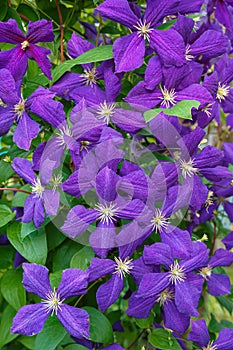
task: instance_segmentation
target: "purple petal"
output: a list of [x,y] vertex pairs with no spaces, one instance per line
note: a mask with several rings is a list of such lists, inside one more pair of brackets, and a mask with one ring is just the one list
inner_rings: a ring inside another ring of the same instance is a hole
[[79,56],[85,52],[90,50],[94,48],[95,46],[91,43],[86,40],[84,40],[78,35],[74,33],[73,32],[71,38],[68,42],[67,47],[69,55],[73,58],[75,58]]
[[18,333],[22,335],[30,336],[34,335],[38,333],[42,330],[43,327],[45,322],[49,315],[47,311],[43,306],[43,304],[39,303],[41,304],[27,305],[23,306],[18,312],[13,320],[13,324],[11,329],[11,333]]
[[27,55],[26,55],[25,51],[22,50],[20,46],[16,46],[10,50],[0,52],[0,68],[7,68],[11,73],[15,80],[21,80],[25,74],[27,69],[28,63]]
[[32,184],[36,179],[36,177],[32,169],[32,164],[29,160],[22,158],[14,158],[12,165],[13,170],[21,177],[23,178],[25,182]]
[[177,283],[175,286],[175,302],[178,310],[183,313],[189,316],[193,316],[198,317],[197,307],[200,296],[200,294],[198,290],[192,284],[187,282],[188,281],[185,281],[181,283]]
[[57,214],[57,212],[60,202],[60,195],[58,191],[50,190],[45,190],[43,194],[44,208],[45,206],[46,215],[48,216],[52,216]]
[[38,42],[52,42],[54,39],[53,29],[52,22],[44,19],[42,19],[42,20],[34,22],[29,22],[28,26],[28,30],[27,35],[26,37],[29,42],[30,43],[34,44]]
[[156,272],[160,272],[160,269],[161,268],[150,265],[146,265],[142,257],[141,257],[138,259],[133,261],[132,266],[133,264],[133,269],[131,270],[131,274],[137,285],[139,285],[145,273]]
[[25,39],[25,37],[23,33],[18,27],[18,26],[17,22],[13,19],[9,19],[8,22],[1,22],[0,25],[0,42],[10,43],[13,44],[17,44],[23,42]]
[[173,28],[179,32],[179,33],[183,38],[185,43],[187,44],[188,42],[194,26],[194,22],[192,18],[189,18],[180,14],[178,15],[178,19],[174,25],[174,27]]
[[229,218],[232,223],[233,221],[233,203],[227,201],[226,200],[223,204],[225,210],[228,215]]
[[223,152],[216,148],[212,146],[207,146],[203,148],[203,149],[195,158],[195,164],[199,170],[201,168],[214,167],[220,165],[221,161],[223,158]]
[[184,314],[179,312],[174,301],[173,300],[169,301],[169,300],[164,303],[164,325],[169,329],[171,329],[179,333],[184,334],[188,328],[190,323],[190,317]]
[[141,113],[134,111],[129,110],[125,110],[121,108],[117,108],[116,110],[115,108],[114,114],[111,119],[112,119],[113,124],[114,123],[121,129],[132,134],[147,126],[146,125],[145,121]]
[[108,60],[103,63],[104,64],[103,68],[104,72],[104,78],[105,86],[106,98],[108,102],[114,102],[119,94],[122,86],[121,82],[122,74],[115,74],[115,68],[114,61],[112,60]]
[[15,119],[15,114],[13,111],[12,113],[10,108],[5,108],[0,106],[0,136],[7,134]]
[[208,104],[212,103],[213,101],[213,99],[211,95],[208,91],[207,89],[206,89],[202,86],[198,84],[193,84],[189,86],[181,91],[177,92],[176,97],[177,103],[178,101],[187,100],[196,100],[200,102],[200,108],[202,108]]
[[110,222],[108,223],[104,223],[100,222],[95,230],[91,235],[89,239],[90,244],[93,249],[96,253],[98,255],[102,258],[105,258],[107,254],[108,250],[114,248],[116,245],[116,228],[114,224]]
[[231,30],[232,28],[232,15],[229,10],[225,2],[221,1],[217,1],[216,5],[215,16],[218,21],[224,25],[227,29]]
[[67,235],[72,238],[74,238],[80,235],[85,232],[89,225],[97,219],[98,215],[97,211],[93,209],[87,209],[80,205],[76,205],[78,206],[73,207],[68,214],[65,222],[61,229]]
[[69,269],[63,270],[62,274],[62,278],[59,285],[57,289],[57,293],[59,294],[61,299],[67,299],[73,296],[81,295],[86,293],[86,289],[88,282],[88,273],[85,271],[75,268],[71,268]]
[[213,344],[213,346],[216,345],[217,347],[217,349],[226,350],[231,350],[232,348],[233,330],[233,329],[225,329],[225,328],[220,330],[218,338]]
[[109,281],[108,281],[100,286],[97,291],[96,296],[97,301],[100,311],[104,312],[104,311],[116,301],[120,295],[121,291],[123,290],[124,284],[124,280],[117,274],[113,274]]
[[144,16],[144,21],[145,19],[147,23],[150,23],[151,27],[154,27],[159,21],[161,19],[167,15],[171,15],[171,14],[176,12],[177,11],[173,12],[174,8],[179,2],[179,1],[172,0],[174,1],[160,0],[147,0],[147,5],[146,10]]
[[144,38],[136,33],[133,33],[126,36],[117,39],[114,43],[113,47],[113,51],[116,68],[116,73],[127,72],[133,70],[142,66],[145,52],[145,42]]
[[186,230],[181,230],[180,228],[169,225],[166,230],[162,229],[160,233],[161,238],[162,242],[170,246],[173,258],[185,258],[189,257],[192,251],[192,243],[191,241],[189,232]]
[[130,28],[130,29],[134,29],[134,25],[136,25],[138,18],[131,9],[127,0],[118,0],[117,2],[113,0],[107,0],[102,3],[102,4],[98,6],[96,10],[100,12],[102,16],[106,17],[116,22],[118,22]]
[[24,214],[22,218],[22,222],[27,223],[31,222],[33,220],[34,212],[35,202],[38,200],[34,197],[34,193],[26,198],[26,200],[24,204]]
[[29,116],[25,111],[22,116],[20,118],[17,126],[14,133],[13,140],[17,145],[18,147],[23,149],[25,150],[29,150],[30,148],[31,142],[38,134],[40,129],[40,125],[29,117]]
[[213,268],[217,266],[230,266],[233,262],[233,252],[230,252],[224,249],[221,248],[216,250],[213,256],[210,260],[209,265]]
[[88,313],[84,310],[67,305],[68,304],[64,304],[60,307],[62,308],[57,313],[57,317],[61,323],[70,335],[77,338],[89,337],[89,332],[90,322]]
[[185,49],[184,42],[182,38],[179,33],[172,29],[170,29],[165,31],[153,30],[150,36],[150,44],[153,49],[157,52],[162,62],[166,65],[172,65],[179,66],[183,65],[186,61],[185,56]]
[[169,245],[162,243],[156,243],[150,246],[145,246],[143,254],[143,259],[145,263],[145,264],[154,265],[162,265],[168,268],[169,270],[169,266],[173,263],[172,252],[169,246]]
[[215,296],[229,294],[231,293],[231,285],[230,280],[228,276],[223,274],[218,274],[212,273],[210,277],[210,278],[207,279],[208,291],[211,295]]
[[100,201],[103,200],[110,202],[115,200],[117,195],[116,188],[117,183],[119,179],[119,176],[113,171],[108,167],[106,166],[100,171],[96,177],[96,187],[97,193],[100,199]]
[[226,247],[227,249],[231,249],[233,246],[233,231],[229,233],[222,241]]
[[9,70],[5,69],[1,69],[0,72],[0,78],[1,82],[0,89],[0,97],[2,101],[8,105],[9,104],[16,104],[19,100],[19,99],[15,85],[15,81],[12,76]]
[[152,91],[146,89],[145,87],[145,83],[142,81],[132,88],[128,94],[125,99],[125,101],[129,103],[130,105],[135,106],[136,109],[141,107],[145,110],[149,108],[150,109],[161,103],[162,94],[160,89],[156,89]]
[[165,289],[170,285],[170,282],[168,277],[168,273],[146,273],[143,278],[140,284],[138,291],[138,295],[146,297],[153,297],[157,294],[158,294]]
[[143,215],[143,211],[145,207],[145,205],[142,201],[138,199],[134,199],[124,206],[123,206],[117,211],[118,217],[128,220],[134,219],[142,215]]
[[31,58],[35,60],[41,69],[44,74],[51,80],[52,78],[50,70],[52,66],[47,56],[48,55],[52,52],[51,51],[42,47],[32,44],[31,43],[28,49],[28,50],[30,57]]
[[147,298],[143,298],[143,297],[138,295],[137,292],[134,292],[129,299],[128,308],[126,311],[126,313],[130,316],[138,318],[145,318],[149,317],[150,313],[150,312],[152,308],[156,302],[157,298],[157,296],[155,297]]
[[162,78],[162,68],[160,60],[157,56],[151,56],[153,57],[149,60],[145,73],[145,88],[151,90],[155,89],[157,85],[161,82]]
[[44,207],[42,199],[37,199],[35,202],[34,212],[34,216],[33,221],[35,225],[36,228],[39,228],[44,221],[45,217]]
[[114,261],[107,259],[105,259],[93,258],[91,262],[90,266],[88,270],[89,274],[89,282],[91,282],[105,276],[113,273],[114,271],[115,265]]
[[200,320],[196,321],[192,321],[192,326],[190,334],[189,332],[188,340],[194,341],[196,343],[201,347],[207,346],[210,340],[210,338],[207,326],[206,325],[206,321],[204,320]]
[[23,267],[24,271],[23,276],[23,282],[22,282],[25,288],[28,292],[33,293],[39,296],[43,299],[46,299],[46,295],[47,295],[52,292],[49,279],[49,270],[44,266],[36,264],[23,263]]

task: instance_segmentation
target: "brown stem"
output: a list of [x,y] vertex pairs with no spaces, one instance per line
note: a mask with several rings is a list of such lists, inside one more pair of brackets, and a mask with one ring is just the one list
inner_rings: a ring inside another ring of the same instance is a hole
[[64,52],[64,47],[63,43],[64,37],[64,29],[63,20],[60,8],[59,1],[60,0],[56,0],[56,5],[59,19],[60,25],[60,34],[61,32],[60,39],[60,50],[61,58],[61,62],[64,62],[65,61]]
[[24,15],[20,13],[18,13],[21,18],[29,22],[31,20],[29,18]]
[[215,222],[213,222],[214,227],[214,231],[212,245],[210,255],[212,255],[214,251],[215,247],[216,240],[217,236],[217,227]]
[[6,191],[4,190],[11,191],[20,192],[28,194],[33,194],[30,192],[25,190],[14,188],[0,188],[0,191]]
[[146,330],[147,329],[143,329],[136,338],[127,348],[127,350],[132,349],[137,342],[144,333]]
[[11,0],[8,0],[8,6],[11,7]]

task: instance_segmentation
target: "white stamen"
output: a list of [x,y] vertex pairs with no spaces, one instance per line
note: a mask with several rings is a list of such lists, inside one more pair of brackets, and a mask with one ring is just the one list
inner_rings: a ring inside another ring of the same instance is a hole
[[205,203],[206,211],[208,212],[210,211],[208,211],[210,206],[214,204],[213,198],[214,194],[213,191],[209,191],[208,194],[208,195],[207,199]]
[[26,40],[22,42],[21,45],[21,49],[25,51],[30,45],[28,41]]
[[46,299],[42,299],[42,303],[46,309],[47,314],[48,313],[52,310],[52,315],[53,315],[55,311],[56,316],[59,309],[60,310],[61,310],[61,306],[64,300],[60,300],[60,296],[56,291],[54,287],[54,291],[51,292],[46,295]]
[[18,121],[22,116],[25,110],[25,105],[26,99],[25,101],[22,97],[19,102],[16,104],[14,106],[15,117],[16,117]]
[[174,292],[168,290],[168,288],[165,289],[165,290],[160,293],[159,294],[158,298],[157,298],[156,302],[159,302],[161,306],[170,301],[173,299],[174,299],[175,295],[174,297]]
[[161,106],[165,105],[166,107],[167,108],[168,108],[175,105],[176,103],[175,99],[176,97],[176,93],[174,88],[169,91],[164,85],[164,88],[160,88],[163,95],[163,97],[160,97],[158,98],[162,100],[161,105]]
[[105,100],[104,102],[99,105],[97,113],[99,115],[95,118],[100,119],[104,119],[108,126],[109,122],[110,124],[111,118],[114,114],[115,105],[114,103],[110,104],[107,104]]
[[219,81],[218,86],[217,95],[216,97],[220,102],[225,99],[228,95],[230,91],[230,86],[225,85],[227,84],[221,84]]
[[62,175],[60,174],[56,175],[55,175],[51,178],[50,182],[53,187],[53,191],[55,191],[59,186],[62,182]]
[[69,127],[67,126],[65,126],[60,129],[60,130],[56,132],[57,138],[57,144],[58,142],[59,146],[61,146],[65,148],[66,146],[66,142],[64,136],[67,136],[72,137],[72,133]]
[[95,68],[90,69],[89,67],[86,69],[85,69],[83,74],[81,74],[81,77],[83,81],[86,84],[84,85],[88,85],[92,87],[97,83],[97,73]]
[[170,265],[169,279],[172,284],[181,283],[179,282],[184,282],[185,278],[186,278],[186,274],[184,272],[184,268],[179,266],[179,265],[178,261],[175,261],[174,264]]
[[109,203],[102,204],[98,203],[96,204],[95,208],[99,213],[98,219],[103,223],[108,223],[106,224],[113,223],[115,220],[116,222],[116,219],[118,208],[116,208],[116,204],[115,204],[111,202]]
[[88,150],[88,146],[92,145],[91,144],[91,142],[84,140],[79,142],[81,143],[81,147],[80,145],[80,150],[81,152],[84,148],[87,152]]
[[194,57],[193,55],[189,54],[191,49],[191,45],[190,47],[189,43],[186,47],[185,56],[187,61],[191,61]]
[[133,268],[133,267],[132,263],[131,263],[133,259],[129,259],[127,256],[124,261],[119,257],[120,258],[114,257],[115,263],[116,261],[115,268],[115,272],[112,273],[115,274],[119,274],[122,280],[124,278],[126,274],[130,274],[130,270],[134,269]]
[[210,118],[212,114],[212,104],[208,104],[207,106],[202,108],[201,110],[206,114],[208,118]]
[[150,26],[151,22],[148,23],[147,24],[145,19],[143,23],[141,19],[140,19],[135,26],[133,27],[137,29],[137,33],[139,37],[143,36],[144,39],[150,41],[150,34],[153,30],[153,28],[150,28]]
[[200,274],[203,278],[207,280],[210,276],[211,278],[212,270],[212,269],[209,265],[200,269]]
[[34,196],[35,198],[39,198],[41,199],[43,195],[43,193],[45,189],[42,185],[40,179],[38,178],[34,180],[32,186],[31,185],[32,191],[33,194],[34,192]]
[[190,161],[181,160],[180,158],[180,167],[182,171],[182,175],[185,179],[187,176],[191,177],[196,173],[199,171],[197,170],[199,169],[195,168],[195,164],[193,159],[188,160]]
[[153,226],[153,230],[157,233],[161,231],[161,229],[166,229],[168,225],[169,221],[168,220],[164,214],[162,214],[161,210],[158,208],[156,208],[155,211],[154,216],[150,221]]
[[218,350],[217,345],[213,345],[213,341],[212,341],[208,343],[207,347],[202,347],[202,350]]

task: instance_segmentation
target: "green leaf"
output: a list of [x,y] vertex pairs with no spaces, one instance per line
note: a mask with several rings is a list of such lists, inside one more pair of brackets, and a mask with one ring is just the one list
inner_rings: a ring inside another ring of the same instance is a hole
[[182,349],[176,339],[172,336],[170,332],[169,332],[164,329],[159,328],[154,330],[153,330],[151,334],[149,336],[149,340],[150,344],[154,346],[156,348],[164,350],[182,350]]
[[10,178],[14,173],[14,172],[10,164],[3,160],[1,160],[0,163],[0,184],[1,184]]
[[71,259],[76,252],[80,249],[81,245],[71,240],[67,240],[63,242],[55,252],[54,254],[53,252],[53,271],[62,270],[70,267],[70,263]]
[[107,318],[99,311],[96,309],[92,307],[84,307],[83,309],[87,311],[90,317],[90,337],[92,341],[102,343],[111,343],[113,340],[113,332],[111,324]]
[[34,350],[54,350],[63,339],[66,335],[66,331],[56,317],[57,316],[49,316],[42,331],[38,334],[36,338]]
[[9,267],[12,264],[15,252],[15,251],[13,247],[9,245],[10,246],[0,246],[0,269],[5,269]]
[[21,236],[22,240],[26,237],[31,233],[37,231],[37,229],[35,227],[33,222],[28,222],[30,223],[22,223],[21,230]]
[[217,301],[218,301],[222,308],[226,309],[230,314],[232,313],[233,309],[233,301],[232,301],[226,297],[224,296],[216,296]]
[[152,312],[148,318],[137,319],[136,317],[135,321],[138,326],[143,329],[146,328],[150,328],[150,327],[152,324],[154,320],[154,316]]
[[64,73],[71,70],[71,68],[75,66],[75,65],[101,61],[106,60],[113,58],[112,47],[112,45],[103,45],[105,46],[100,46],[92,49],[84,53],[78,57],[72,60],[67,61],[57,66],[54,70],[52,75],[53,77],[52,81],[53,83],[57,81]]
[[16,311],[9,305],[7,305],[1,316],[0,331],[0,348],[1,348],[6,344],[10,342],[18,336],[17,334],[11,334],[10,331],[12,325],[12,321],[16,313]]
[[164,112],[164,114],[171,116],[176,116],[180,118],[192,120],[191,111],[192,108],[198,108],[200,104],[200,102],[195,100],[185,100],[179,102],[171,108],[157,108],[150,110],[149,110],[144,113],[144,117],[146,122],[149,122],[157,116],[160,112]]
[[21,13],[32,21],[37,21],[39,19],[38,15],[34,9],[32,7],[25,4],[20,4],[18,8],[17,7],[17,12],[20,13]]
[[30,262],[40,264],[45,264],[47,256],[47,244],[45,232],[44,230],[37,231],[30,234],[22,240],[21,235],[21,223],[15,221],[10,225],[8,226],[7,231],[8,238],[11,243],[14,247],[23,257]]
[[7,5],[7,0],[3,0],[0,5],[0,21],[2,21],[6,15],[8,6]]
[[74,344],[72,344],[67,346],[63,349],[68,350],[86,350],[89,348],[83,347],[85,346]]
[[35,344],[35,342],[36,336],[21,336],[17,338],[17,342],[18,341],[26,347],[31,350],[34,350]]
[[26,304],[26,292],[22,284],[22,271],[20,270],[10,270],[6,271],[1,280],[1,291],[3,296],[6,300],[16,311]]
[[11,18],[15,19],[19,27],[23,32],[24,30],[24,29],[22,25],[22,22],[20,17],[16,11],[16,10],[11,7],[8,7],[7,13],[5,19],[4,17],[4,21],[8,21],[8,19],[13,19]]
[[92,248],[87,246],[81,249],[72,257],[70,265],[71,268],[79,268],[83,270],[86,270],[89,266],[92,259],[95,255]]
[[[29,194],[21,192],[17,192],[14,197],[12,201],[12,206],[15,207],[24,207],[24,204],[26,199],[29,195]],[[31,186],[28,184],[20,188],[20,189],[31,192]]]
[[2,227],[6,225],[8,223],[15,217],[16,213],[17,212],[12,212],[12,211],[8,206],[4,205],[0,205],[0,227]]

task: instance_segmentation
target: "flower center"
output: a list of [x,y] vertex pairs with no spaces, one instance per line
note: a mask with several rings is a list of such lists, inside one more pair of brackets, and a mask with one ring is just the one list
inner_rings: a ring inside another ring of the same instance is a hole
[[185,56],[187,61],[191,61],[194,57],[194,56],[190,54],[191,48],[189,44],[186,46]]
[[118,208],[116,208],[116,204],[115,204],[111,202],[109,203],[102,204],[98,203],[96,204],[95,208],[99,213],[98,219],[102,222],[105,223],[110,224],[108,223],[112,223],[117,220],[116,219]]
[[230,86],[225,85],[227,84],[221,84],[219,81],[218,86],[217,95],[216,97],[220,102],[225,99],[228,95],[230,91]]
[[124,261],[119,257],[120,258],[114,257],[115,263],[115,272],[112,273],[114,274],[118,273],[122,280],[124,278],[126,274],[130,274],[130,270],[134,269],[133,268],[132,261],[134,259],[129,259],[127,256]]
[[69,127],[67,126],[65,126],[63,127],[56,133],[57,137],[57,144],[58,142],[59,146],[61,146],[65,148],[66,147],[66,143],[67,143],[65,138],[66,136],[71,137],[72,137],[72,133]]
[[157,298],[156,302],[159,302],[161,307],[163,305],[167,302],[172,301],[170,300],[174,299],[174,294],[173,292],[168,290],[168,288],[165,289],[165,290],[160,293],[159,294],[158,298]]
[[153,231],[154,229],[156,233],[160,232],[162,228],[166,229],[168,225],[168,218],[166,218],[164,214],[162,214],[161,210],[158,208],[155,209],[154,217],[150,221],[153,226]]
[[50,182],[53,187],[53,191],[55,191],[62,182],[62,175],[60,174],[56,175],[55,175],[51,178]]
[[88,146],[91,145],[91,142],[83,140],[84,141],[79,142],[81,143],[80,151],[82,151],[84,148],[87,152],[88,149]]
[[28,41],[26,40],[22,42],[21,45],[21,49],[24,50],[25,50],[30,46]]
[[46,309],[47,313],[49,313],[52,309],[52,315],[53,315],[55,311],[56,316],[59,309],[60,310],[61,310],[61,306],[64,300],[60,300],[60,296],[55,290],[55,288],[54,287],[54,291],[51,292],[46,295],[46,299],[42,299],[42,303],[43,303]]
[[200,269],[200,274],[204,279],[208,279],[211,275],[212,271],[212,269],[209,265],[206,267],[204,267]]
[[164,85],[164,88],[161,87],[161,90],[163,97],[159,97],[159,99],[162,99],[161,106],[164,105],[168,108],[175,105],[176,104],[175,97],[176,94],[175,89],[171,89],[170,92]]
[[209,191],[208,194],[208,195],[207,199],[205,203],[206,211],[208,212],[210,206],[213,205],[214,201],[213,200],[213,195],[214,195],[213,191]]
[[188,160],[190,161],[180,160],[180,167],[182,171],[182,175],[185,179],[187,176],[191,177],[196,173],[198,172],[198,169],[196,168],[195,167],[194,161],[192,159]]
[[35,179],[33,182],[32,187],[31,185],[32,191],[33,194],[34,192],[34,196],[35,198],[39,198],[41,199],[43,195],[44,189],[44,188],[41,183],[40,179]]
[[179,266],[179,264],[176,260],[174,263],[175,264],[170,265],[170,267],[169,278],[171,283],[174,284],[182,282],[185,280],[186,276],[184,272],[184,268]]
[[86,84],[84,85],[88,85],[92,87],[97,83],[97,76],[96,69],[94,68],[90,69],[89,67],[86,69],[85,69],[83,74],[81,74],[81,77],[83,81]]
[[104,103],[101,103],[98,108],[97,115],[98,113],[97,119],[104,119],[104,120],[107,124],[107,126],[110,122],[111,118],[114,114],[115,105],[114,103],[110,104],[107,104],[105,100]]
[[15,115],[17,118],[18,121],[22,116],[25,110],[25,105],[26,99],[25,101],[22,97],[18,103],[14,105],[14,109]]
[[218,350],[217,347],[217,345],[213,345],[213,341],[212,341],[208,343],[207,347],[202,347],[202,350]]
[[143,36],[144,39],[150,41],[150,34],[153,30],[153,28],[150,28],[150,26],[151,22],[147,23],[146,24],[146,20],[142,21],[141,18],[134,27],[135,28],[137,29],[137,33],[139,37]]
[[212,104],[208,104],[207,106],[202,108],[201,110],[206,114],[208,118],[210,118],[212,114]]

